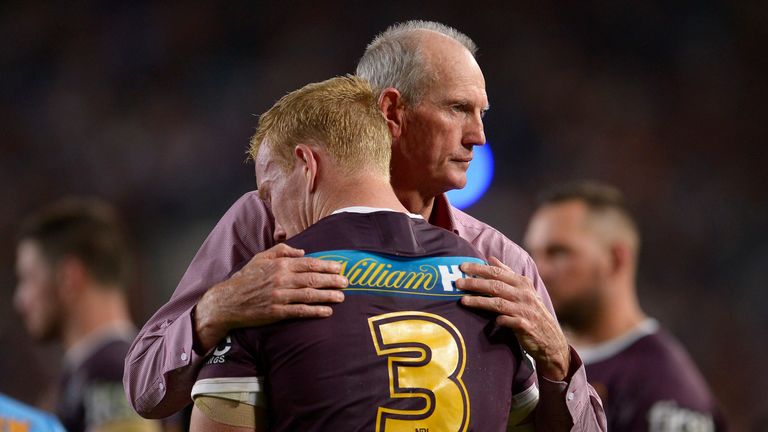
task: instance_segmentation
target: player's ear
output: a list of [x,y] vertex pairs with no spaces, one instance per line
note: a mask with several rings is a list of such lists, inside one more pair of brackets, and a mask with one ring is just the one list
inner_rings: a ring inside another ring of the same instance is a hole
[[403,122],[405,105],[404,100],[400,92],[396,88],[388,87],[383,90],[380,95],[378,101],[379,108],[384,116],[394,143],[401,136],[403,128]]
[[81,260],[71,255],[60,260],[57,265],[56,272],[58,295],[61,301],[70,304],[77,301],[82,290],[85,289],[86,280],[88,277],[87,271]]
[[307,181],[306,182],[307,192],[312,193],[315,191],[318,172],[318,154],[315,148],[312,146],[304,144],[298,144],[294,150],[296,158],[299,159],[297,163],[301,163],[302,172]]
[[631,251],[628,245],[620,242],[616,242],[611,246],[610,251],[611,269],[612,273],[616,273],[625,272],[629,267],[631,263]]

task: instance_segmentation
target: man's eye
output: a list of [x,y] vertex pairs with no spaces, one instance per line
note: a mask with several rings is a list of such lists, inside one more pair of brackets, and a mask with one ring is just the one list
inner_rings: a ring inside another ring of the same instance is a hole
[[548,255],[552,258],[559,258],[569,256],[570,252],[567,248],[563,247],[552,247],[547,250]]

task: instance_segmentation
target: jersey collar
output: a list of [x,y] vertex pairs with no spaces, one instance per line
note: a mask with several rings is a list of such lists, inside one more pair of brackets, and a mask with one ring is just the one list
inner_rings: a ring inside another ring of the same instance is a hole
[[654,333],[658,330],[659,324],[655,319],[647,318],[625,334],[611,340],[592,346],[574,347],[585,365],[598,362],[614,356],[628,347],[641,338]]
[[[398,211],[386,208],[379,208],[363,206],[351,206],[335,210],[332,214],[336,214],[345,212],[348,213],[359,213],[364,214],[383,211],[388,212],[392,212],[401,213]],[[409,213],[405,213],[410,217],[420,219],[424,218],[420,215]]]
[[120,321],[105,326],[89,334],[67,350],[64,357],[64,365],[71,370],[76,369],[95,352],[100,348],[108,343],[117,340],[132,342],[137,332],[135,326],[129,322]]

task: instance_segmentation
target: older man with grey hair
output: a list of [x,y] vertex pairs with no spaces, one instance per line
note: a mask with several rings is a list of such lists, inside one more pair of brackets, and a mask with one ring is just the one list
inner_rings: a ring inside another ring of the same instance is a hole
[[[519,247],[496,230],[451,206],[443,193],[464,186],[474,146],[485,144],[482,117],[489,107],[483,75],[474,57],[475,45],[468,37],[445,25],[432,22],[412,21],[391,27],[371,42],[358,65],[357,74],[372,83],[392,138],[391,184],[398,198],[409,211],[468,240],[487,257],[490,265],[462,264],[462,273],[478,277],[457,280],[457,287],[480,295],[462,297],[463,305],[498,313],[497,324],[511,328],[537,367],[532,386],[513,390],[514,395],[536,406],[534,416],[523,410],[510,415],[511,425],[534,420],[537,430],[605,430],[605,420],[600,400],[587,383],[583,365],[573,350],[568,346],[554,316],[551,303],[531,258]],[[281,228],[275,225],[267,205],[253,191],[241,197],[217,224],[187,270],[169,303],[162,307],[143,328],[126,359],[125,387],[136,409],[147,417],[167,416],[190,402],[190,391],[201,361],[231,329],[258,326],[289,318],[320,318],[332,315],[331,303],[343,302],[346,283],[338,263],[303,257],[303,251],[282,244],[272,247],[282,234]]]

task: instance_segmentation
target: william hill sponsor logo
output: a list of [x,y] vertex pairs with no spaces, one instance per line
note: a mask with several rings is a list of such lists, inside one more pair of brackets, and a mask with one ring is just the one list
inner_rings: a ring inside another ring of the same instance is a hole
[[349,284],[345,291],[369,291],[382,293],[426,295],[437,296],[461,296],[466,294],[455,288],[454,282],[458,279],[466,276],[459,270],[459,265],[464,262],[484,262],[479,259],[471,257],[435,257],[411,259],[404,259],[397,257],[391,257],[364,252],[351,251],[332,251],[315,253],[308,255],[321,259],[339,262],[342,266],[341,274],[348,278]]

